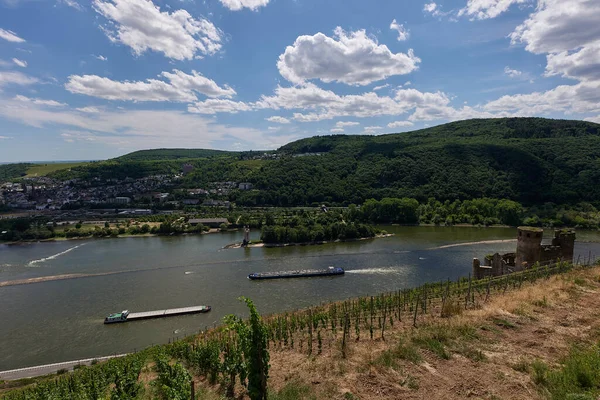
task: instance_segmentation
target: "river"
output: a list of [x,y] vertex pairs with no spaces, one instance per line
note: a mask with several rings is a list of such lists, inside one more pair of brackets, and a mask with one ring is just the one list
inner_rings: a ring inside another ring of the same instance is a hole
[[[482,258],[488,253],[514,251],[516,230],[508,228],[438,227],[384,227],[396,236],[371,240],[313,246],[277,248],[221,249],[227,244],[241,240],[242,232],[174,237],[149,237],[50,242],[8,246],[0,244],[0,282],[66,274],[108,274],[100,276],[0,287],[0,370],[128,352],[195,333],[220,322],[226,314],[245,315],[245,308],[237,299],[240,295],[252,298],[262,314],[292,310],[325,302],[415,286],[424,282],[458,278],[470,274],[472,257]],[[128,309],[133,312],[183,307],[195,305],[212,305],[211,313],[109,325],[103,325],[103,318],[109,313]],[[252,272],[328,267],[343,266],[347,272],[343,277],[268,281],[249,281],[246,276]],[[600,255],[600,232],[579,232],[574,256]]]

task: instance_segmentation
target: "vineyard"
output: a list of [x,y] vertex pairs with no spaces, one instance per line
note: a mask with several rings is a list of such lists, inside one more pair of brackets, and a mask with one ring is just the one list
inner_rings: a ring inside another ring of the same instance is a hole
[[563,262],[550,266],[536,266],[525,271],[499,277],[476,280],[469,278],[425,284],[415,288],[317,306],[303,310],[261,318],[250,300],[244,299],[250,310],[250,320],[244,320],[232,315],[225,318],[222,326],[163,346],[156,346],[136,354],[77,370],[4,395],[4,399],[189,399],[204,398],[200,392],[208,387],[227,398],[232,398],[245,394],[252,399],[266,399],[269,373],[269,352],[287,351],[310,357],[319,357],[325,350],[336,353],[343,360],[356,342],[386,341],[392,331],[409,330],[434,320],[461,314],[463,310],[480,308],[492,297],[575,269],[584,268],[593,264],[591,257],[585,265],[575,265]]

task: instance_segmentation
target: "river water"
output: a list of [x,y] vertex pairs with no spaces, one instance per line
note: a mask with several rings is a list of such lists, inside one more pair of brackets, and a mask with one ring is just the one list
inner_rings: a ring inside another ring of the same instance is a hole
[[[262,314],[292,310],[329,301],[415,286],[424,282],[458,278],[469,274],[473,257],[483,258],[488,253],[514,251],[516,245],[514,228],[428,227],[384,227],[396,235],[388,238],[325,245],[281,248],[222,249],[225,245],[243,239],[240,232],[174,237],[147,237],[37,243],[16,246],[0,245],[0,282],[65,274],[85,274],[112,273],[100,276],[0,287],[0,370],[128,352],[195,333],[220,322],[223,316],[232,313],[245,316],[245,308],[237,299],[240,295],[252,298]],[[183,307],[196,305],[212,305],[211,313],[109,325],[103,325],[103,318],[109,313],[128,309],[133,312]],[[249,281],[246,276],[252,272],[320,268],[339,266],[346,268],[347,274],[341,277],[267,281]],[[574,256],[600,255],[600,232],[579,232]]]

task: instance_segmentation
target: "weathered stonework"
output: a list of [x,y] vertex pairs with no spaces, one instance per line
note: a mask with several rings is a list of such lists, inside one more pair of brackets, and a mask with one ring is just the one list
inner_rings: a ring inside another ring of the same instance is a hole
[[574,253],[575,232],[572,230],[556,230],[551,245],[542,245],[543,230],[539,228],[529,227],[519,227],[517,231],[517,249],[516,253],[507,253],[503,255],[496,253],[485,258],[483,267],[480,263],[479,259],[475,258],[472,267],[474,279],[481,279],[490,276],[499,276],[526,269],[538,263],[542,265],[548,265],[563,261],[572,262]]

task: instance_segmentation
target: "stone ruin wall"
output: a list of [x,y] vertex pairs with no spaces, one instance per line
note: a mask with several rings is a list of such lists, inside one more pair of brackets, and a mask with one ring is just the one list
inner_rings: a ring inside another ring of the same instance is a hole
[[543,230],[539,228],[527,227],[519,227],[517,231],[517,249],[516,253],[507,253],[503,255],[496,253],[490,257],[484,258],[484,265],[481,265],[480,260],[476,258],[473,261],[473,277],[476,279],[481,279],[486,277],[499,276],[517,271],[521,271],[528,268],[539,262],[541,265],[554,263],[560,260],[565,261],[572,262],[574,253],[575,232],[571,230],[556,230],[551,245],[542,245]]

